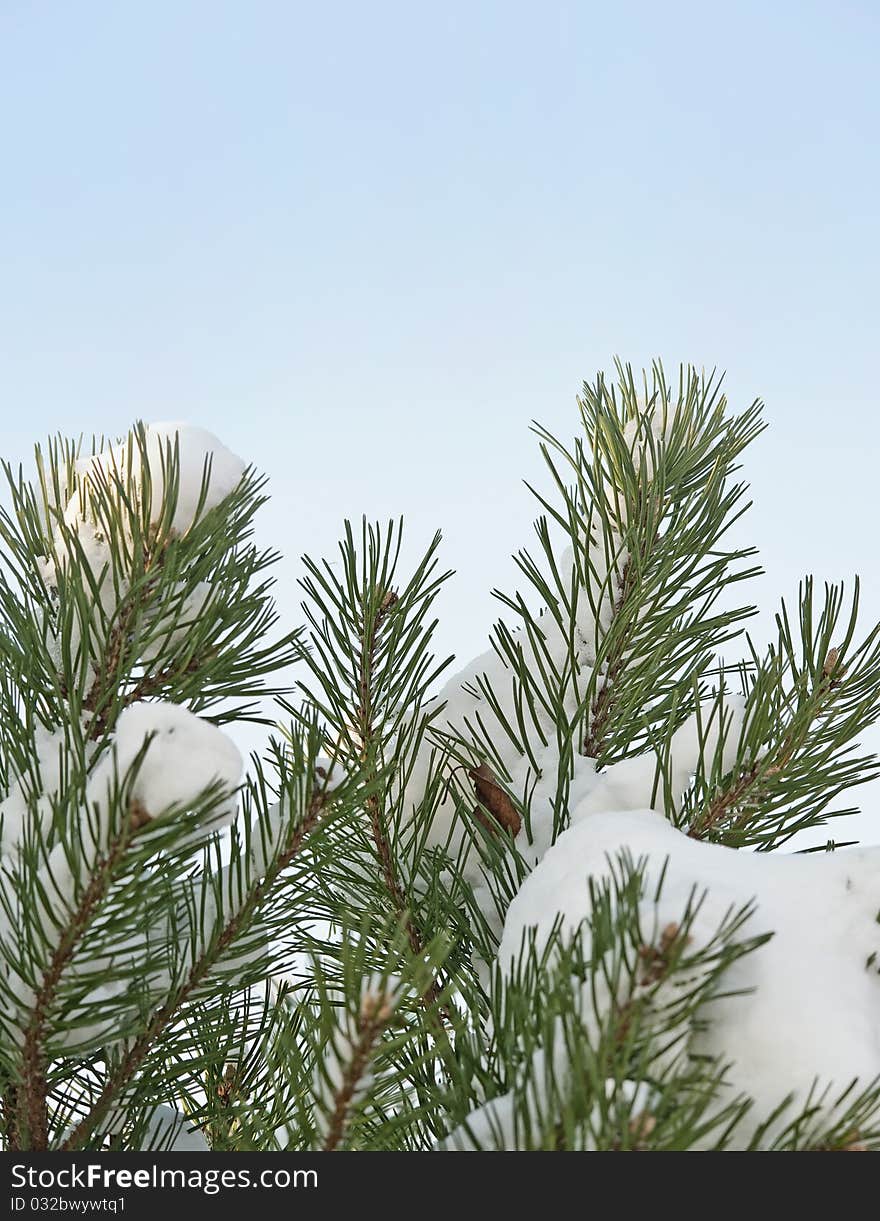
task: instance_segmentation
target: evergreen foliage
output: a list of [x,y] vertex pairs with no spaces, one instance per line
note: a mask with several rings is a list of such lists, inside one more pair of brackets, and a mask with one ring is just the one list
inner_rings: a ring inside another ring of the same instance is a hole
[[[584,924],[573,934],[560,924],[547,942],[525,935],[513,966],[497,960],[506,911],[545,850],[568,829],[578,777],[648,760],[655,806],[691,840],[764,853],[831,819],[836,798],[880,773],[857,739],[880,713],[880,627],[858,636],[858,593],[803,581],[795,608],[780,607],[775,640],[764,650],[746,632],[745,583],[758,572],[752,551],[726,541],[748,505],[741,455],[762,429],[759,404],[731,414],[718,380],[685,367],[672,385],[658,364],[638,383],[628,366],[583,388],[579,436],[570,447],[536,428],[551,485],[537,497],[536,551],[516,555],[525,591],[497,595],[506,617],[493,627],[491,655],[465,674],[462,706],[436,693],[450,661],[432,655],[435,601],[446,579],[437,535],[412,571],[402,569],[402,524],[346,526],[337,557],[305,560],[303,629],[281,631],[272,599],[274,555],[252,542],[265,483],[249,469],[223,498],[212,497],[212,459],[207,455],[191,511],[178,442],[153,445],[144,424],[133,427],[116,462],[84,466],[78,444],[59,438],[36,452],[36,480],[5,465],[8,507],[0,511],[0,813],[0,1131],[5,1149],[163,1148],[178,1140],[182,1125],[157,1120],[178,1113],[210,1148],[225,1150],[496,1148],[551,1149],[880,1148],[880,1085],[843,1080],[765,1115],[727,1086],[724,1058],[694,1054],[695,1038],[725,1002],[732,970],[766,944],[746,899],[705,934],[704,895],[696,888],[674,922],[651,922],[661,889],[622,845],[609,878],[584,881]],[[167,724],[224,763],[161,778],[168,801],[146,782],[168,732],[161,718],[132,736],[140,706],[195,714]],[[239,784],[218,733],[243,720],[268,721],[274,736]],[[696,763],[679,785],[675,745],[688,724],[696,724]]]

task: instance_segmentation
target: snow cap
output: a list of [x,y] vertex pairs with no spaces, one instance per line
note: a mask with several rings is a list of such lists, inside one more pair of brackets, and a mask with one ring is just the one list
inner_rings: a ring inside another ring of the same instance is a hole
[[[117,769],[121,775],[133,764],[148,737],[152,736],[132,789],[132,798],[140,804],[148,816],[155,817],[173,805],[184,806],[194,803],[207,788],[218,782],[230,795],[240,782],[243,770],[242,756],[233,741],[212,723],[173,703],[160,701],[137,703],[124,710],[118,721],[116,733]],[[234,804],[225,813],[229,821],[234,813]]]
[[[177,443],[179,462],[177,501],[172,521],[173,528],[182,534],[195,522],[207,462],[210,466],[203,512],[215,507],[235,490],[247,468],[244,461],[225,447],[216,436],[204,429],[182,422],[158,422],[145,426],[146,455],[151,479],[151,521],[159,520],[165,495],[163,468],[169,446],[173,449]],[[107,480],[131,478],[141,487],[142,451],[131,433],[125,440],[77,463],[81,487],[68,504],[64,519],[72,526],[83,519],[84,491]]]

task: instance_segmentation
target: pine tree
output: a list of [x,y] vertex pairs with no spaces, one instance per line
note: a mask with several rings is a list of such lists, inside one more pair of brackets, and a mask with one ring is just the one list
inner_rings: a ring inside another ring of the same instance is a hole
[[[265,482],[208,434],[188,427],[137,424],[120,443],[83,446],[58,438],[36,453],[36,479],[5,465],[8,507],[0,512],[0,785],[0,1089],[5,1149],[421,1150],[426,1149],[878,1149],[880,1141],[880,851],[821,840],[808,850],[779,852],[793,837],[850,811],[832,803],[880,772],[857,739],[880,711],[880,628],[858,636],[858,590],[802,582],[795,608],[780,606],[774,640],[762,650],[745,630],[754,609],[738,593],[758,572],[753,551],[726,542],[748,505],[740,457],[762,429],[760,404],[732,413],[716,379],[684,367],[672,385],[658,364],[640,379],[618,364],[616,385],[600,377],[579,397],[580,434],[570,447],[537,428],[550,491],[537,490],[536,550],[515,556],[525,591],[502,595],[489,651],[451,678],[432,652],[434,602],[445,581],[438,535],[411,572],[402,567],[402,524],[346,526],[336,558],[304,561],[302,629],[280,631],[272,599],[274,555],[252,542]],[[271,726],[268,749],[245,767],[230,735],[245,720]]]

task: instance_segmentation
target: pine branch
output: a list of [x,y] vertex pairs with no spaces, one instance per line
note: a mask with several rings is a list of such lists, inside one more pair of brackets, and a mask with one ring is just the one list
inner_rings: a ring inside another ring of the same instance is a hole
[[[378,640],[385,620],[399,599],[394,590],[382,590],[377,610],[373,616],[365,616],[360,642],[358,685],[360,700],[357,712],[357,727],[361,744],[361,762],[369,795],[366,800],[372,833],[386,887],[397,917],[403,922],[412,954],[417,957],[424,955],[426,942],[413,917],[412,905],[398,876],[384,818],[376,768],[376,759],[380,746],[372,712],[373,697],[372,677]],[[442,990],[439,980],[433,979],[423,1000],[427,1007],[437,1006]]]
[[828,712],[840,688],[840,679],[834,675],[838,669],[839,650],[832,648],[827,655],[821,675],[812,687],[806,713],[788,728],[780,740],[762,758],[731,779],[725,789],[716,795],[709,805],[688,828],[687,833],[691,838],[700,839],[710,838],[720,822],[728,824],[731,831],[736,832],[753,817],[755,807],[767,793],[771,783],[778,777],[782,777],[796,750],[808,749],[810,732],[815,721]]
[[[624,631],[618,637],[612,650],[605,660],[604,672],[598,684],[590,706],[587,736],[582,746],[582,754],[591,758],[598,758],[603,754],[606,733],[612,716],[614,704],[614,687],[622,673],[632,633]],[[614,602],[612,613],[612,621],[619,616],[636,589],[636,570],[632,557],[628,555],[618,580],[618,595]]]
[[[106,645],[91,686],[82,702],[82,708],[94,714],[88,736],[97,741],[109,733],[124,708],[159,691],[175,678],[176,667],[172,666],[155,676],[146,675],[138,680],[134,687],[120,695],[120,680],[126,648],[133,626],[148,608],[156,588],[155,580],[147,580],[124,598],[111,626]],[[161,569],[163,550],[154,543],[152,547],[145,550],[143,561],[144,572],[149,573],[154,564]],[[188,663],[191,673],[198,671],[198,664],[194,661]]]
[[61,980],[111,884],[137,826],[131,817],[110,842],[107,853],[99,858],[56,948],[43,972],[41,981],[33,1002],[29,1007],[31,1015],[25,1026],[21,1057],[22,1061],[22,1079],[17,1091],[16,1148],[29,1148],[37,1151],[48,1149],[47,1064],[45,1045],[51,1011]]
[[[527,593],[497,594],[516,625],[496,624],[491,651],[435,696],[442,665],[430,653],[439,535],[406,579],[399,578],[402,525],[346,527],[336,561],[304,561],[308,651],[295,631],[277,638],[267,570],[278,558],[249,542],[264,483],[201,430],[133,429],[125,441],[89,459],[73,442],[52,442],[32,484],[6,464],[8,508],[0,507],[0,1032],[2,1130],[7,1147],[77,1150],[110,1135],[112,1149],[167,1146],[188,1124],[222,1149],[420,1150],[447,1139],[484,1148],[656,1150],[738,1147],[862,1151],[880,1142],[880,1084],[806,1086],[791,1064],[792,1095],[769,1114],[756,1114],[775,1091],[736,1023],[730,997],[757,1015],[746,955],[798,945],[781,906],[746,898],[787,893],[760,857],[719,854],[694,840],[765,852],[829,818],[828,802],[880,771],[857,737],[880,716],[880,627],[856,640],[857,587],[849,610],[836,586],[814,610],[811,582],[804,583],[793,623],[783,605],[774,642],[761,657],[741,628],[752,607],[734,605],[730,589],[757,571],[727,533],[747,508],[747,485],[734,481],[743,449],[761,430],[759,405],[730,416],[717,379],[684,367],[674,388],[657,364],[638,389],[631,369],[618,364],[618,383],[583,387],[580,436],[568,447],[536,427],[551,483],[535,526],[541,550],[515,556]],[[255,716],[279,668],[298,659],[306,674],[286,745],[275,741],[239,791],[239,755],[216,727]],[[827,895],[866,911],[855,958],[838,976],[853,988],[880,960],[871,925],[870,856],[831,870]],[[735,637],[745,641],[740,698],[716,650]],[[874,1063],[858,1042],[858,1009],[846,1045],[855,1065]],[[823,862],[812,857],[802,877],[819,885]],[[719,866],[700,873],[705,851]],[[837,1071],[816,1051],[821,1074]]]
[[[391,524],[386,532],[363,523],[360,554],[355,544],[351,524],[345,522],[345,540],[340,546],[345,574],[341,581],[326,562],[322,566],[307,558],[308,577],[302,584],[316,609],[306,602],[304,608],[312,628],[311,649],[305,659],[314,678],[320,685],[321,697],[302,684],[307,699],[326,716],[331,738],[337,742],[342,764],[353,761],[365,779],[365,810],[384,888],[396,918],[402,922],[412,954],[422,956],[429,940],[419,925],[400,868],[400,844],[390,824],[389,806],[397,802],[396,817],[400,819],[400,798],[392,795],[394,772],[406,766],[401,741],[413,732],[402,728],[415,713],[417,739],[421,732],[418,721],[428,721],[420,707],[427,687],[445,666],[434,667],[428,647],[433,626],[423,627],[424,617],[444,577],[432,578],[439,534],[402,589],[395,586],[395,575],[402,542],[402,527]],[[421,998],[425,1009],[449,1020],[448,1010],[440,1003],[443,987],[435,977]]]
[[292,831],[290,838],[263,877],[250,891],[241,907],[227,922],[202,955],[194,962],[185,979],[172,995],[153,1015],[145,1029],[133,1042],[118,1065],[113,1068],[98,1098],[61,1147],[67,1151],[79,1148],[105,1116],[118,1096],[126,1087],[143,1064],[156,1043],[178,1017],[181,1009],[205,980],[213,968],[269,895],[279,877],[301,852],[309,837],[319,825],[328,807],[328,795],[325,789],[316,792],[303,818]]
[[752,664],[743,671],[748,690],[744,729],[732,772],[721,776],[717,766],[698,776],[696,786],[674,819],[692,838],[707,839],[737,847],[753,845],[765,850],[778,845],[800,830],[821,824],[834,815],[825,812],[828,802],[843,791],[880,775],[880,763],[874,755],[858,756],[856,739],[880,714],[880,631],[874,629],[860,644],[855,642],[859,598],[857,585],[848,612],[844,617],[843,587],[826,587],[824,603],[816,611],[811,580],[801,584],[796,635],[784,605],[778,617],[777,640],[762,659],[752,646]]
[[[536,427],[555,493],[552,497],[531,488],[545,514],[535,524],[541,547],[539,560],[521,551],[515,561],[540,600],[536,611],[522,595],[497,595],[518,620],[518,628],[495,625],[492,657],[450,701],[442,743],[456,763],[468,768],[485,760],[502,783],[518,777],[517,811],[523,830],[521,854],[546,833],[533,830],[530,793],[537,785],[545,802],[555,767],[552,843],[568,824],[568,799],[578,753],[596,760],[599,768],[642,754],[683,724],[699,699],[717,647],[740,633],[751,606],[715,611],[721,595],[759,570],[743,566],[753,550],[721,547],[724,536],[747,507],[745,484],[731,482],[742,450],[761,430],[759,404],[731,418],[716,379],[682,368],[676,399],[658,364],[639,396],[630,369],[619,366],[619,388],[585,386],[580,406],[585,435],[568,448],[540,427]],[[491,868],[502,916],[512,894],[496,868]],[[555,530],[571,545],[561,561]],[[522,878],[512,878],[514,894]],[[529,765],[524,781],[521,759]]]
[[368,993],[364,997],[356,1022],[356,1039],[340,1083],[334,1093],[327,1131],[322,1148],[326,1151],[335,1151],[345,1136],[347,1123],[354,1100],[371,1061],[375,1045],[393,1012],[383,998]]

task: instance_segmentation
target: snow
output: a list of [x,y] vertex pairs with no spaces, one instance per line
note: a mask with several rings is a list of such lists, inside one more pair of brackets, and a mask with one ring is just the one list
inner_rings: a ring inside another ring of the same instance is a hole
[[[413,816],[423,798],[431,775],[442,755],[443,741],[446,737],[473,744],[473,756],[480,757],[482,753],[470,728],[482,719],[511,778],[509,786],[515,793],[522,783],[528,769],[528,761],[500,728],[496,717],[485,698],[473,693],[481,679],[490,685],[506,717],[515,722],[516,693],[512,672],[494,650],[488,650],[449,680],[437,697],[428,704],[425,711],[432,712],[442,707],[422,745],[408,775],[404,800]],[[466,840],[466,831],[457,818],[454,793],[447,787],[439,801],[427,839],[427,847],[442,846],[455,856]],[[548,646],[560,665],[567,650],[567,643],[547,625]],[[548,717],[543,717],[541,725],[548,742],[555,742],[556,732]],[[566,704],[566,711],[573,716],[578,702],[573,686]],[[536,667],[533,648],[527,640],[521,640],[524,653]],[[582,668],[579,689],[584,690],[590,670]],[[552,764],[554,792],[556,784],[556,762]],[[551,754],[544,756],[550,764]]]
[[[530,1133],[525,1131],[523,1117],[543,1112],[546,1093],[542,1084],[546,1079],[545,1054],[539,1050],[532,1058],[529,1072],[515,1088],[496,1096],[471,1112],[436,1148],[440,1151],[517,1151],[526,1148],[531,1135],[532,1141],[540,1134],[533,1125]],[[606,1098],[616,1096],[623,1101],[626,1109],[633,1117],[650,1112],[653,1090],[647,1083],[624,1081],[617,1084],[610,1080],[606,1085]],[[596,1128],[601,1127],[602,1119],[596,1107],[595,1122]],[[586,1148],[595,1148],[595,1143],[588,1135]],[[562,1057],[558,1056],[559,1064],[561,1068]]]
[[516,1097],[512,1090],[494,1098],[471,1112],[464,1123],[455,1128],[438,1147],[442,1151],[515,1151],[524,1147],[518,1135],[516,1120]]
[[202,1132],[198,1129],[189,1127],[185,1116],[172,1107],[159,1104],[152,1112],[148,1121],[146,1137],[142,1147],[178,1152],[209,1152],[209,1146]]
[[[115,567],[105,524],[96,508],[96,492],[101,488],[112,497],[118,485],[131,486],[135,497],[145,497],[144,455],[149,469],[150,524],[160,521],[167,493],[165,474],[169,449],[179,446],[176,498],[169,526],[181,536],[193,527],[197,517],[218,506],[237,488],[245,472],[246,464],[207,430],[183,423],[152,423],[145,428],[143,453],[133,432],[120,443],[76,462],[77,486],[62,512],[66,529],[74,533],[76,544],[67,543],[60,528],[55,531],[53,554],[41,562],[41,575],[51,598],[55,596],[69,564],[75,563],[91,574],[97,613],[91,614],[85,651],[92,665],[102,651],[106,629],[127,591],[125,574]],[[155,640],[145,651],[144,660],[152,661],[165,649],[175,650],[206,603],[211,589],[201,584],[173,608],[167,636]],[[71,626],[70,651],[75,664],[83,647],[83,625],[75,614]],[[56,630],[49,642],[57,666],[62,669],[62,642]],[[203,502],[201,498],[205,477],[207,481]]]
[[830,1086],[825,1109],[856,1077],[865,1089],[880,1072],[880,978],[872,954],[880,958],[880,848],[850,849],[822,855],[763,854],[738,851],[689,839],[654,810],[612,810],[582,814],[575,809],[572,823],[525,881],[509,908],[498,957],[503,967],[518,957],[525,930],[535,928],[538,948],[545,947],[560,916],[564,933],[572,934],[590,913],[587,879],[611,880],[613,864],[623,851],[646,863],[645,895],[652,895],[662,873],[664,878],[660,900],[644,899],[644,925],[662,927],[680,921],[693,892],[707,894],[691,935],[709,941],[728,913],[754,900],[757,906],[742,935],[774,934],[767,943],[729,965],[721,981],[725,991],[738,992],[705,1005],[706,1027],[692,1033],[690,1051],[732,1062],[727,1076],[731,1097],[741,1091],[754,1099],[755,1106],[739,1128],[740,1144],[792,1093],[794,1102],[769,1131],[766,1140],[795,1116],[797,1104],[805,1104],[817,1078],[820,1088]]
[[[55,551],[57,558],[49,557],[40,563],[41,576],[51,599],[58,600],[58,587],[72,563],[88,574],[90,605],[88,622],[84,625],[80,609],[76,608],[70,623],[69,650],[74,667],[78,667],[83,646],[83,628],[87,637],[85,651],[92,669],[104,646],[107,628],[125,592],[124,584],[114,572],[110,546],[91,521],[81,521],[76,532],[76,547],[69,552],[60,534],[56,534]],[[62,633],[57,628],[47,637],[50,651],[58,669],[64,669]]]
[[7,855],[17,849],[29,820],[29,811],[33,810],[43,834],[49,833],[53,819],[52,799],[59,791],[64,760],[68,750],[67,738],[63,729],[50,730],[38,725],[34,735],[34,774],[26,774],[16,779],[7,796],[0,804],[0,856]]
[[[246,468],[245,463],[205,429],[182,422],[156,422],[145,428],[145,454],[150,474],[151,522],[157,522],[161,517],[166,493],[164,471],[169,453],[177,442],[179,458],[177,496],[171,527],[181,535],[191,528],[197,517],[206,465],[210,464],[208,486],[201,514],[221,503],[239,484]],[[64,516],[68,526],[76,526],[88,517],[88,501],[92,490],[120,480],[126,483],[130,479],[138,489],[143,490],[143,455],[134,435],[130,434],[123,442],[77,462],[79,487],[66,508]]]
[[120,714],[115,734],[115,770],[119,775],[127,773],[146,746],[146,750],[131,789],[131,797],[141,805],[148,816],[153,818],[172,807],[185,808],[194,804],[199,796],[212,785],[219,785],[226,796],[211,819],[212,829],[232,821],[238,806],[234,794],[244,770],[242,756],[233,741],[212,723],[173,703],[157,701],[134,703]]
[[[121,712],[109,751],[100,758],[89,779],[85,796],[88,807],[103,807],[117,784],[135,764],[141,752],[145,751],[129,794],[151,819],[172,807],[190,807],[209,786],[219,785],[224,794],[211,821],[212,830],[233,820],[237,807],[234,793],[241,780],[244,762],[234,741],[208,721],[169,701],[137,702]],[[35,775],[19,776],[0,805],[0,856],[10,855],[18,848],[32,812],[44,835],[48,833],[54,816],[53,805],[61,791],[64,760],[70,749],[65,729],[48,730],[38,725],[34,737]]]
[[[523,701],[519,683],[508,663],[493,646],[459,671],[423,710],[436,716],[406,776],[404,803],[411,817],[416,818],[432,772],[441,760],[446,740],[451,739],[480,762],[486,757],[479,735],[490,740],[498,759],[489,761],[498,779],[531,810],[528,825],[517,837],[517,847],[529,865],[540,861],[553,839],[553,805],[568,780],[573,785],[568,804],[573,809],[586,788],[594,794],[594,808],[662,807],[665,795],[675,802],[684,793],[700,759],[696,716],[692,716],[674,737],[668,791],[656,784],[657,760],[653,750],[595,776],[594,761],[582,757],[575,743],[574,776],[561,774],[556,714],[537,702],[534,714],[526,713],[525,731],[538,765],[537,772],[522,747],[504,728],[505,723],[517,728]],[[622,536],[613,529],[606,540],[598,516],[590,523],[589,562],[581,555],[581,580],[576,579],[574,550],[569,545],[559,562],[559,608],[562,624],[548,608],[538,622],[543,639],[536,641],[521,627],[510,633],[516,649],[521,652],[521,668],[535,677],[539,690],[543,689],[542,671],[555,676],[561,688],[564,713],[573,722],[596,666],[598,643],[608,628],[626,559]],[[675,406],[659,398],[650,410],[640,401],[641,414],[624,425],[623,436],[637,467],[649,478],[654,468],[653,444],[660,442],[675,420]],[[451,786],[446,786],[438,803],[426,841],[428,847],[443,847],[455,857],[464,848],[471,880],[478,883],[480,867],[467,850],[468,831],[456,814],[456,798]],[[743,703],[730,695],[725,702],[724,725],[713,724],[708,703],[702,711],[707,766],[721,738],[722,757],[733,762],[742,727]],[[602,472],[610,501],[618,494],[619,476],[609,469]],[[615,515],[625,525],[626,507],[620,500]],[[496,713],[484,691],[489,688],[500,709]]]
[[[162,1104],[154,1107],[148,1116],[140,1150],[157,1150],[165,1152],[210,1152],[210,1147],[200,1129],[190,1126],[186,1116],[173,1107]],[[125,1128],[127,1116],[124,1107],[111,1109],[102,1126],[103,1132],[116,1132]],[[63,1133],[58,1144],[62,1144],[74,1133],[75,1125],[71,1125]]]
[[721,718],[715,701],[705,703],[700,711],[689,716],[673,735],[670,744],[668,778],[658,770],[658,759],[653,751],[619,762],[598,773],[583,795],[573,794],[570,800],[571,823],[575,823],[591,813],[609,810],[630,810],[648,807],[663,812],[667,795],[674,805],[679,802],[699,766],[710,767],[717,751],[720,755],[722,775],[734,766],[745,718],[745,700],[742,696],[726,695]]
[[[710,768],[717,751],[722,761],[722,771],[729,770],[735,760],[745,717],[744,698],[728,693],[720,716],[714,701],[709,701],[684,721],[670,741],[668,772],[664,773],[656,751],[650,750],[597,771],[595,760],[574,753],[566,806],[572,822],[595,810],[652,808],[663,811],[667,798],[674,804],[680,801],[698,767]],[[554,832],[554,809],[560,787],[560,755],[555,741],[537,754],[538,771],[510,744],[501,754],[511,777],[506,787],[529,807],[529,840],[524,826],[516,838],[516,846],[529,867],[538,864],[552,844]],[[441,800],[428,836],[428,845],[446,847],[453,855],[461,848],[466,832],[455,816],[454,798],[447,792]],[[439,699],[449,698],[442,716],[446,731],[468,734],[458,709],[475,703],[470,695],[460,687],[461,678],[456,676]],[[407,783],[406,797],[414,810],[424,793],[432,764],[430,744],[424,744]],[[465,869],[470,881],[482,891],[480,866],[473,853],[466,856]],[[488,670],[491,655],[486,655],[463,672],[469,679],[476,665]],[[491,900],[487,897],[484,913],[490,918]]]
[[149,632],[152,639],[141,649],[140,658],[144,663],[165,662],[176,655],[208,608],[214,587],[208,582],[198,582],[190,591],[182,585],[153,612],[149,624]]
[[[129,779],[129,808],[136,806],[141,825],[172,810],[182,811],[193,807],[208,788],[217,787],[217,800],[201,832],[211,834],[233,819],[237,810],[237,791],[244,765],[237,747],[220,729],[178,705],[161,701],[131,705],[120,714],[111,747],[99,759],[87,782],[81,831],[83,847],[96,858],[108,847],[111,804],[122,780]],[[44,938],[53,944],[67,925],[75,893],[84,880],[76,876],[77,861],[63,841],[55,844],[39,874],[41,910],[39,914]],[[107,1035],[119,1019],[101,1012],[102,1001],[108,1008],[124,994],[127,984],[96,982],[88,989],[89,1009],[81,1023],[59,1045],[71,1049]],[[69,974],[97,982],[102,970],[138,974],[135,965],[145,957],[143,940],[135,938],[114,948],[113,959],[74,961]],[[45,735],[45,783],[55,787],[35,800],[36,815],[45,833],[59,785],[59,772],[51,770],[51,760],[58,755],[59,735]],[[27,820],[21,784],[3,806],[11,803],[10,834],[4,829],[4,865],[15,868],[14,847],[20,842]],[[25,1006],[33,1001],[33,989],[21,978],[14,989]],[[15,936],[7,920],[1,920],[0,941]],[[19,921],[23,927],[29,922],[21,915]]]

